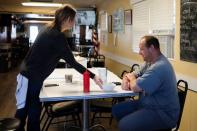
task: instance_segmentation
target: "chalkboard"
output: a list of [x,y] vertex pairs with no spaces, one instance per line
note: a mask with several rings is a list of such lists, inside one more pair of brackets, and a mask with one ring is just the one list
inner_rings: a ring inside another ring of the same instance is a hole
[[197,0],[181,0],[181,13],[180,30],[180,56],[181,60],[192,62],[193,62],[197,63]]

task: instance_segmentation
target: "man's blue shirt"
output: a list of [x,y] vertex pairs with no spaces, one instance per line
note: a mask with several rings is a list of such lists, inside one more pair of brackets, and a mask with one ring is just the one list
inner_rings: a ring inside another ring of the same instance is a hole
[[143,91],[143,92],[140,96],[140,101],[141,105],[143,108],[152,109],[156,110],[160,115],[163,120],[170,122],[167,124],[176,124],[176,123],[178,119],[180,107],[179,102],[176,83],[176,79],[175,74],[173,68],[170,63],[165,56],[161,55],[156,61],[156,62],[152,64],[148,63],[145,63],[142,67],[140,71],[134,73],[137,78],[137,84]]

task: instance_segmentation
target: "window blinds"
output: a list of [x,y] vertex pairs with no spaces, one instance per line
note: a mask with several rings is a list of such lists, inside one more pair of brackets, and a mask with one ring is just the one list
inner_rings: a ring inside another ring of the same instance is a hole
[[[175,0],[149,0],[150,16],[150,30],[172,30],[174,27],[173,16],[174,18],[174,8],[173,1]],[[166,33],[168,33],[167,31]]]
[[138,44],[140,40],[140,38],[146,34],[148,34],[149,24],[149,9],[147,5],[148,3],[148,1],[142,1],[144,2],[140,2],[134,5],[133,10],[133,44],[134,42],[133,46],[133,50],[134,52],[138,52],[139,50],[139,44]]
[[[135,3],[133,3],[133,47],[132,45],[134,53],[139,51],[139,42],[141,37],[145,35],[150,34],[158,36],[165,36],[172,35],[174,34],[175,20],[175,5],[174,0],[141,0],[143,1],[138,1]],[[165,43],[169,42],[169,40],[168,39]],[[163,46],[166,47],[168,46]]]

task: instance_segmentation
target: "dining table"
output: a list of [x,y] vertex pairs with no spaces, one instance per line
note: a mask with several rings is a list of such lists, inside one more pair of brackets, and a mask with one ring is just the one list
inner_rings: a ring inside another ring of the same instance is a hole
[[[121,85],[121,79],[115,74],[109,70],[107,68],[107,83],[109,83],[113,82],[117,84],[113,90],[109,91],[105,91],[100,87],[91,79],[90,82],[90,91],[86,93],[83,90],[83,76],[73,68],[62,68],[60,69],[55,69],[51,74],[44,82],[39,96],[41,102],[55,102],[67,100],[82,100],[83,102],[83,110],[82,114],[83,118],[83,125],[82,129],[83,131],[87,131],[91,130],[91,129],[96,126],[90,127],[89,124],[89,118],[90,104],[90,100],[95,99],[104,98],[125,97],[138,95],[132,91],[130,91],[122,90]],[[72,82],[68,83],[66,83],[65,79],[65,75],[72,75]],[[98,70],[101,68],[91,68],[87,69],[89,70],[95,74],[98,75]],[[51,86],[45,86],[47,85],[53,85]]]

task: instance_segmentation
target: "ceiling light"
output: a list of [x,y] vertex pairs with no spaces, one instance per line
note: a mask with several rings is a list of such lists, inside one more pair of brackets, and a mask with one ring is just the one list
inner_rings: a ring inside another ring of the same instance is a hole
[[39,2],[25,2],[21,4],[24,6],[36,6],[49,7],[60,7],[63,5],[60,3],[53,3]]
[[22,23],[26,24],[33,23],[45,23],[43,24],[51,23],[51,21],[45,21],[33,20],[26,20]]
[[25,17],[28,18],[37,18],[46,19],[44,18],[49,19],[54,19],[55,17],[51,15],[47,15],[35,14],[26,14]]

